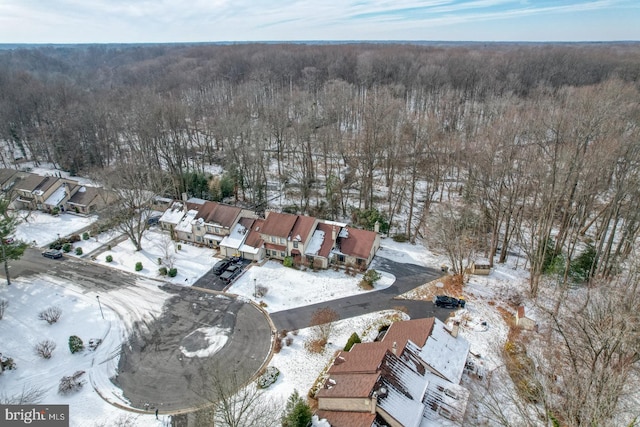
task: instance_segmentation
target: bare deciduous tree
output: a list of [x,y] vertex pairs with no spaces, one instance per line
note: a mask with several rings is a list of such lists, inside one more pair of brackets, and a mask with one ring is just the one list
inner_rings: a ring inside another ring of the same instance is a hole
[[277,425],[283,406],[283,402],[275,401],[267,397],[263,390],[252,383],[246,384],[241,383],[238,375],[226,369],[215,367],[202,374],[207,377],[208,388],[203,397],[212,404],[210,407],[203,409],[196,414],[197,426],[203,426],[218,425],[232,427],[255,427]]

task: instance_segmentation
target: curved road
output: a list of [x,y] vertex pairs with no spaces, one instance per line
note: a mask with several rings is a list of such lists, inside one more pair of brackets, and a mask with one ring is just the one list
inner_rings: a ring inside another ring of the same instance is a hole
[[[165,303],[162,315],[150,323],[136,326],[136,331],[122,349],[118,375],[114,382],[120,386],[133,406],[143,409],[158,407],[167,412],[187,409],[207,402],[212,371],[225,372],[236,385],[246,382],[261,368],[271,349],[271,327],[265,315],[253,306],[214,292],[210,293],[203,289],[164,285],[161,289],[177,294]],[[344,319],[382,310],[402,307],[412,319],[430,317],[446,318],[451,310],[436,307],[432,302],[406,300],[395,297],[441,276],[440,271],[413,264],[399,263],[377,256],[373,268],[393,274],[397,278],[393,285],[385,289],[270,314],[271,320],[277,329],[296,330],[310,326],[312,314],[318,309],[328,307]],[[11,262],[11,276],[26,276],[43,273],[62,278],[81,285],[89,292],[105,292],[125,286],[135,287],[138,276],[71,257],[56,261],[45,258],[36,250],[28,250],[21,260]],[[196,330],[200,328],[216,328],[227,336],[226,344],[211,358],[186,358],[179,347],[192,351],[207,347],[203,332]]]
[[[253,305],[222,294],[191,288],[164,284],[159,288],[176,296],[168,298],[159,317],[143,324],[134,325],[134,331],[122,347],[117,376],[113,381],[119,386],[133,407],[148,410],[159,408],[163,413],[186,410],[203,405],[215,399],[211,385],[215,375],[217,381],[234,385],[247,383],[260,369],[270,354],[272,333],[268,317]],[[107,293],[127,286],[135,289],[138,276],[68,256],[57,260],[44,258],[39,250],[29,249],[20,260],[10,262],[11,278],[45,274],[64,279],[81,286],[88,292]],[[206,356],[209,343],[204,333],[212,331],[222,346],[212,357],[186,357],[184,351],[195,353],[200,350]]]
[[393,274],[396,278],[394,284],[386,289],[323,302],[317,304],[271,313],[270,317],[278,330],[296,330],[309,326],[314,312],[322,308],[329,308],[335,311],[340,319],[344,319],[382,310],[402,307],[412,319],[435,317],[444,320],[452,310],[436,307],[431,301],[420,301],[397,299],[395,297],[426,283],[434,280],[442,275],[441,271],[413,264],[400,263],[377,256],[374,267],[376,270],[383,271]]

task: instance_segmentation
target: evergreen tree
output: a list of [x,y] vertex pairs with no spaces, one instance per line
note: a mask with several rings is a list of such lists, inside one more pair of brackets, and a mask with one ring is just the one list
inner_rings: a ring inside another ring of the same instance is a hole
[[306,427],[311,425],[312,417],[311,409],[310,408],[306,401],[301,398],[295,389],[287,402],[284,413],[281,420],[283,427]]
[[0,259],[4,264],[5,276],[7,281],[7,285],[11,284],[9,271],[8,260],[18,260],[23,254],[27,247],[27,244],[23,242],[13,240],[13,235],[19,222],[18,218],[8,211],[9,200],[0,200]]

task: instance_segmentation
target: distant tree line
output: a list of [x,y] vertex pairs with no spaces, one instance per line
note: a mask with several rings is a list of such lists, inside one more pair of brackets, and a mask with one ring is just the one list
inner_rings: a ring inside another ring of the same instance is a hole
[[[0,137],[7,149],[0,152],[0,166],[18,168],[20,158],[53,164],[72,173],[110,178],[113,168],[134,165],[130,186],[149,180],[149,189],[177,198],[183,193],[216,201],[229,197],[262,210],[274,204],[267,196],[269,190],[283,191],[294,204],[282,208],[332,219],[360,218],[363,212],[380,212],[384,230],[413,241],[419,236],[427,237],[435,224],[446,231],[442,238],[457,238],[455,253],[483,252],[492,262],[497,253],[501,263],[516,246],[526,254],[531,272],[531,293],[537,293],[539,276],[552,269],[566,283],[574,274],[579,257],[583,276],[613,275],[630,254],[640,227],[639,127],[640,48],[639,44],[498,44],[459,46],[367,44],[324,45],[272,44],[43,47],[0,51]],[[442,209],[464,213],[464,228],[456,220],[448,230]],[[226,174],[212,179],[208,173],[210,164],[222,165]],[[434,213],[441,213],[441,222],[427,220]]]

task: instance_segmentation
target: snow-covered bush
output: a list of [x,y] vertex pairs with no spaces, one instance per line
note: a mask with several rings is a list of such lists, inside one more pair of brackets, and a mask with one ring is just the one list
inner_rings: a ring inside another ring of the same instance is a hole
[[82,339],[77,336],[73,335],[69,337],[69,347],[70,351],[72,354],[78,352],[80,352],[84,350],[84,345]]
[[74,391],[81,389],[84,384],[84,380],[79,379],[83,374],[84,376],[85,371],[76,371],[72,376],[66,376],[62,377],[60,381],[59,386],[58,392],[62,394],[67,394]]
[[277,368],[273,366],[268,366],[265,371],[256,381],[259,388],[267,388],[276,381],[280,373],[280,372]]
[[39,356],[45,359],[50,359],[54,350],[55,350],[56,346],[55,342],[51,340],[43,340],[34,346],[34,352]]
[[4,357],[0,352],[0,373],[1,373],[5,370],[11,370],[16,369],[16,366],[14,361],[13,358],[9,357]]
[[61,316],[62,312],[61,307],[54,306],[46,309],[40,312],[38,318],[41,320],[45,320],[50,325],[57,322]]

